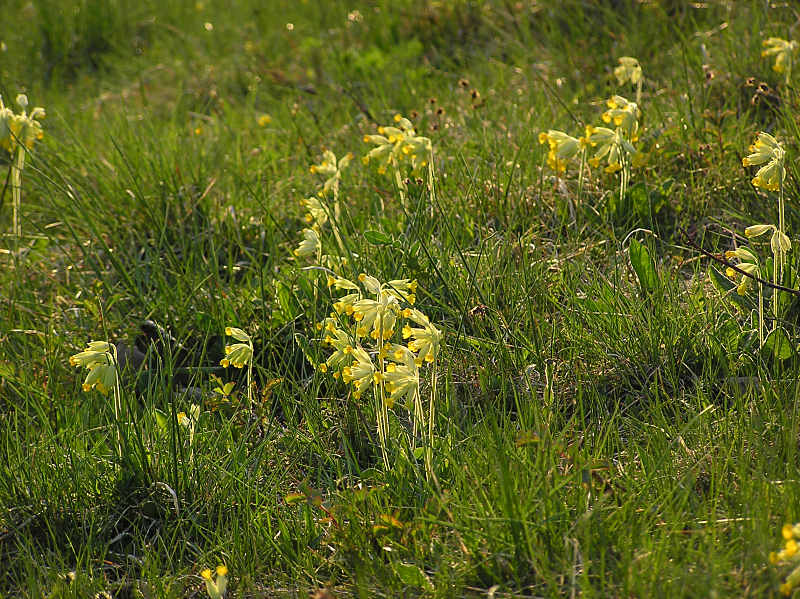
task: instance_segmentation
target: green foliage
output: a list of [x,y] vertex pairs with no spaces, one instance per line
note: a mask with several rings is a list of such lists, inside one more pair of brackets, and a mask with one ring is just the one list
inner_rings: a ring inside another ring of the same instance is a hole
[[[0,91],[7,104],[21,91],[46,108],[45,136],[25,157],[20,252],[0,254],[0,597],[200,596],[204,569],[227,565],[228,596],[578,596],[770,596],[784,571],[766,565],[781,526],[800,517],[796,403],[800,365],[797,297],[766,290],[766,340],[759,351],[757,285],[747,289],[688,246],[678,227],[696,230],[698,243],[717,257],[745,245],[745,226],[776,222],[774,192],[753,187],[740,161],[758,131],[773,131],[787,149],[785,230],[796,246],[797,100],[761,51],[765,37],[786,35],[796,18],[789,7],[762,3],[428,1],[325,2],[36,0],[9,4],[0,23]],[[390,412],[391,468],[385,468],[373,413],[346,385],[314,369],[330,355],[314,326],[332,313],[325,277],[335,267],[352,280],[364,271],[381,280],[418,279],[415,304],[444,334],[436,368],[422,369],[419,390],[427,400],[436,382],[432,440],[420,448],[405,443],[415,422],[404,409]],[[569,167],[560,175],[545,166],[549,149],[535,142],[543,130],[580,131],[606,109],[591,104],[621,90],[612,71],[625,55],[637,57],[644,69],[640,140],[644,161],[620,196],[614,173]],[[354,158],[338,181],[338,215],[330,211],[324,240],[346,262],[313,264],[293,254],[307,224],[298,203],[327,182],[322,172],[308,172],[327,151]],[[360,159],[379,145],[362,141],[400,113],[432,144],[435,171],[418,162],[398,177]],[[119,363],[121,403],[80,387],[86,375],[67,364],[91,340],[113,341]],[[252,344],[251,369],[223,368],[226,326],[242,327]],[[0,249],[11,249],[11,188],[0,200]],[[768,280],[773,276],[767,237],[748,242]],[[798,269],[791,252],[779,282],[795,289]],[[0,193],[11,162],[0,156]]]

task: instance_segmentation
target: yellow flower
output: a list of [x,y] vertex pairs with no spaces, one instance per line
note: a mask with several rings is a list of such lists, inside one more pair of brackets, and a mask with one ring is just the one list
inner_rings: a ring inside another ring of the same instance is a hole
[[772,135],[760,131],[755,141],[749,148],[750,154],[742,159],[743,166],[762,165],[752,180],[754,186],[773,191],[778,191],[786,175],[786,170],[784,166],[785,156],[785,151],[779,142]]
[[625,98],[618,95],[613,95],[607,102],[608,110],[602,114],[602,120],[606,123],[612,123],[617,127],[621,127],[627,137],[636,142],[638,127],[638,120],[640,112],[636,103],[629,101]]
[[798,49],[798,44],[795,40],[789,41],[775,37],[770,37],[762,42],[765,48],[762,52],[762,57],[775,55],[775,62],[772,69],[778,73],[786,73],[788,82],[793,64],[793,59]]
[[346,383],[352,383],[355,388],[355,394],[358,398],[368,386],[380,383],[380,374],[375,367],[368,353],[361,346],[357,346],[352,349],[352,357],[355,358],[351,366],[345,367],[342,372],[342,380]]
[[546,132],[541,132],[538,137],[540,144],[548,143],[549,149],[547,159],[547,163],[550,168],[557,172],[564,172],[566,169],[566,162],[577,155],[583,148],[585,144],[580,140],[560,131],[554,130],[549,130]]
[[408,325],[404,326],[402,331],[403,339],[412,338],[408,343],[408,349],[418,354],[416,362],[419,367],[423,361],[428,362],[433,362],[438,354],[442,337],[442,332],[433,325],[425,314],[416,309],[404,309],[403,316],[411,320],[421,327],[412,327]]
[[118,385],[116,350],[115,346],[103,341],[92,341],[88,345],[86,350],[70,357],[69,361],[70,365],[79,367],[83,366],[89,370],[82,387],[85,392],[95,388],[104,395]]
[[616,77],[619,85],[623,85],[628,81],[636,86],[642,79],[642,69],[639,62],[636,58],[626,56],[618,58],[619,65],[614,70],[614,74]]
[[378,127],[378,135],[365,135],[362,140],[366,143],[371,143],[376,146],[361,159],[365,165],[374,160],[379,163],[378,172],[382,174],[390,167],[397,169],[404,163],[410,163],[412,173],[416,173],[428,165],[432,155],[432,145],[429,138],[416,135],[412,122],[400,115],[395,115],[394,120],[397,126]]
[[776,226],[767,224],[751,225],[745,229],[745,236],[749,238],[758,237],[766,233],[771,231],[772,235],[770,241],[771,251],[776,255],[788,252],[791,248],[791,242],[787,235],[780,231]]
[[260,127],[265,127],[272,122],[272,118],[269,114],[264,114],[259,117],[257,122]]
[[326,207],[319,198],[313,196],[308,198],[300,200],[300,204],[309,211],[305,216],[305,221],[313,226],[317,229],[326,223],[328,219],[328,211]]
[[399,398],[407,397],[409,402],[413,403],[415,395],[419,393],[419,370],[413,353],[404,346],[394,344],[386,348],[388,357],[398,363],[390,363],[386,365],[384,378],[386,390],[390,392],[390,401],[388,407],[392,407],[395,401]]
[[320,194],[325,195],[336,185],[338,190],[338,184],[341,179],[342,172],[349,164],[354,156],[350,152],[338,160],[334,153],[329,150],[323,151],[323,159],[321,163],[310,167],[310,172],[314,174],[319,174],[325,178]]
[[242,368],[247,364],[251,363],[253,356],[252,340],[243,330],[231,327],[226,327],[225,334],[232,337],[241,343],[226,345],[224,349],[225,353],[225,357],[220,361],[220,365],[226,368],[230,366],[237,368]]
[[303,231],[304,238],[293,252],[296,257],[317,256],[321,248],[321,242],[318,233],[313,229],[305,228]]
[[223,565],[219,565],[216,569],[216,582],[213,578],[211,569],[204,569],[200,574],[205,581],[207,593],[211,599],[222,599],[226,593],[227,587],[227,577],[228,571],[227,567]]
[[636,150],[628,140],[624,137],[620,128],[613,130],[603,127],[595,127],[587,125],[584,139],[592,147],[597,147],[597,150],[592,158],[588,161],[590,165],[595,168],[599,167],[601,159],[607,158],[607,165],[604,170],[612,174],[622,169],[621,160],[625,157],[635,154]]

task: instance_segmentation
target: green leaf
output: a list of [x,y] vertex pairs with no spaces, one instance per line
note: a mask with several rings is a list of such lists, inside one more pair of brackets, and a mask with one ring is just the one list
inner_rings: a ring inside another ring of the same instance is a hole
[[655,266],[654,260],[645,246],[635,239],[631,239],[629,247],[629,256],[633,267],[643,291],[650,293],[656,290],[659,281]]
[[393,243],[393,239],[385,233],[378,231],[373,230],[369,230],[364,232],[364,236],[368,243],[375,245],[389,245]]
[[414,564],[404,563],[397,563],[393,566],[398,577],[403,584],[410,587],[421,588],[429,590],[433,590],[433,586],[428,577],[420,567]]
[[786,332],[783,328],[777,327],[770,333],[764,343],[763,350],[777,360],[782,361],[788,359],[793,355],[794,351],[793,345]]

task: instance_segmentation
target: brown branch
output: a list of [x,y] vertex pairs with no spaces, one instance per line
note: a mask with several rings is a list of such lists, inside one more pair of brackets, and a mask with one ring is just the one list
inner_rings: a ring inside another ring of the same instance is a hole
[[749,273],[740,268],[735,264],[729,261],[723,257],[712,253],[699,246],[694,240],[682,227],[678,229],[686,241],[691,247],[704,255],[744,276],[753,280],[766,287],[789,293],[800,298],[800,290],[790,288],[777,284],[771,282]]

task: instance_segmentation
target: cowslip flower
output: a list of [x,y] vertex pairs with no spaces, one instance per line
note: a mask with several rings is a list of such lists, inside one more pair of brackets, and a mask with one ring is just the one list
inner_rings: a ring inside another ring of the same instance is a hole
[[394,120],[397,126],[379,126],[377,135],[365,135],[362,140],[366,143],[371,143],[376,146],[361,159],[364,164],[374,161],[379,162],[378,173],[384,174],[388,167],[399,168],[403,162],[411,162],[412,172],[418,172],[428,164],[432,153],[432,144],[429,138],[416,135],[413,124],[406,118],[396,113]]
[[386,355],[395,361],[387,364],[385,368],[384,381],[386,389],[390,394],[387,406],[392,408],[396,400],[406,397],[412,404],[419,392],[419,369],[414,354],[407,348],[398,344],[393,344],[386,348]]
[[402,335],[404,339],[412,338],[408,343],[408,349],[418,354],[418,356],[415,361],[418,366],[421,366],[423,361],[428,362],[433,362],[438,354],[442,337],[442,333],[429,321],[428,317],[417,309],[407,308],[402,313],[403,317],[409,319],[421,327],[412,327],[406,323],[402,330]]
[[622,134],[621,129],[613,130],[603,127],[594,127],[587,124],[584,138],[589,145],[597,148],[595,155],[587,162],[594,168],[599,167],[601,159],[607,158],[607,165],[604,170],[609,173],[614,173],[622,169],[621,161],[628,155],[633,155],[637,152],[634,147]]
[[788,82],[793,64],[793,59],[798,50],[798,42],[793,40],[789,41],[775,37],[771,37],[761,42],[765,48],[761,54],[762,57],[775,56],[775,62],[772,67],[775,72],[780,73],[786,73]]
[[19,94],[16,99],[16,103],[22,108],[22,113],[16,114],[4,104],[0,96],[0,146],[13,155],[19,143],[30,151],[33,147],[35,142],[43,138],[43,131],[39,121],[46,116],[45,110],[39,106],[34,108],[27,114],[28,98],[23,94]]
[[627,81],[635,85],[639,84],[642,79],[642,69],[638,60],[633,57],[625,56],[618,59],[619,65],[614,70],[614,74],[616,77],[619,85],[624,85]]
[[323,327],[326,332],[323,343],[331,345],[335,351],[327,360],[319,365],[319,370],[323,372],[327,372],[329,368],[334,369],[334,378],[339,378],[339,372],[344,366],[352,361],[353,348],[350,338],[347,333],[336,327],[334,319],[327,319]]
[[232,327],[226,327],[225,332],[226,336],[232,336],[238,343],[224,346],[225,356],[220,362],[220,365],[226,368],[230,366],[237,368],[242,368],[251,362],[253,357],[253,353],[252,340],[243,330]]
[[795,588],[800,586],[800,559],[799,545],[796,538],[800,538],[800,524],[786,524],[782,527],[781,534],[785,544],[779,552],[770,552],[769,557],[770,563],[774,565],[795,565],[794,569],[788,574],[784,582],[780,585],[779,590],[783,595],[787,596],[791,595]]
[[40,107],[33,108],[29,115],[27,112],[28,100],[27,96],[23,94],[19,94],[16,99],[17,104],[22,108],[22,113],[14,115],[11,124],[11,132],[16,141],[20,143],[29,151],[33,148],[35,141],[39,140],[43,138],[43,132],[39,120],[45,117],[45,110]]
[[777,228],[775,225],[767,224],[759,224],[750,226],[745,229],[745,236],[749,238],[758,237],[768,232],[773,232],[769,244],[774,255],[785,253],[791,250],[791,242],[788,236]]
[[765,132],[760,132],[757,136],[755,142],[747,149],[752,153],[742,159],[743,167],[762,165],[752,180],[754,186],[773,191],[778,191],[786,175],[786,170],[784,166],[785,156],[785,151],[779,142],[771,135]]
[[[738,268],[742,271],[751,276],[743,276],[741,281],[737,288],[738,295],[745,295],[749,289],[753,281],[751,277],[760,277],[760,271],[756,256],[746,248],[738,248],[734,250],[727,251],[724,256],[729,260],[735,259],[739,260]],[[731,279],[735,279],[738,273],[732,268],[728,267],[725,274]]]
[[350,351],[354,360],[351,365],[343,368],[342,373],[342,380],[346,383],[352,383],[355,388],[354,396],[358,398],[369,385],[378,385],[382,380],[382,374],[378,372],[367,351],[360,346],[356,346]]
[[342,175],[342,171],[349,165],[353,157],[352,153],[347,154],[338,160],[334,153],[329,150],[323,151],[323,159],[320,164],[310,166],[310,172],[314,174],[318,174],[326,178],[319,193],[322,196],[326,195],[336,184],[337,188]]
[[621,127],[625,133],[632,141],[636,141],[638,128],[638,120],[640,112],[637,104],[628,100],[621,96],[615,95],[607,100],[608,110],[603,113],[601,117],[605,123],[613,123],[617,127]]
[[306,228],[303,232],[304,237],[297,248],[293,252],[296,257],[317,256],[321,248],[321,242],[318,233],[314,229]]
[[318,197],[310,197],[300,200],[300,205],[309,211],[304,215],[304,220],[315,228],[318,229],[328,221],[328,210]]
[[584,140],[573,137],[563,132],[551,129],[546,132],[540,132],[538,139],[540,144],[548,143],[549,149],[547,159],[547,163],[550,168],[557,172],[565,172],[567,161],[576,156],[585,146]]
[[91,341],[85,350],[70,357],[69,361],[70,365],[80,367],[82,366],[90,370],[81,388],[87,392],[94,388],[104,395],[117,386],[117,369],[116,348],[112,344],[102,341]]
[[227,567],[223,565],[216,566],[216,580],[214,580],[211,569],[205,569],[200,573],[205,582],[208,594],[211,599],[222,599],[226,593],[227,587],[227,579],[228,571]]

